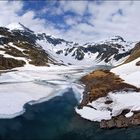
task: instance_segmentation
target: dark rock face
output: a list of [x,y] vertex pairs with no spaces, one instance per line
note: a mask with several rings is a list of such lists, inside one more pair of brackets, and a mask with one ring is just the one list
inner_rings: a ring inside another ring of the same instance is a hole
[[118,41],[119,40],[123,42],[127,42],[120,36],[115,36],[115,38],[111,40],[114,41]]
[[104,103],[106,104],[110,104],[114,101],[111,100],[108,100]]
[[2,35],[5,37],[1,37],[0,40],[1,44],[0,45],[7,44],[10,42],[19,42],[17,41],[23,42],[27,42],[31,44],[35,44],[37,38],[35,34],[33,32],[29,32],[20,30],[14,30],[10,31],[9,29],[1,27],[0,30],[0,35]]
[[97,57],[98,58],[101,60],[105,60],[105,62],[109,62],[110,61],[110,57],[114,55],[114,57],[117,61],[118,60],[125,56],[129,54],[128,52],[126,53],[122,53],[120,56],[120,54],[118,55],[119,50],[117,49],[122,48],[124,47],[119,44],[115,44],[111,43],[113,44],[103,44],[89,45],[86,49],[85,47],[84,52],[99,53]]
[[47,66],[48,64],[47,65],[48,61],[48,54],[40,47],[35,46],[37,45],[26,43],[15,43],[15,45],[25,50],[23,52],[26,58],[30,59],[29,63],[34,65],[37,66]]
[[85,54],[84,53],[81,49],[77,49],[73,54],[74,57],[75,55],[75,59],[79,60],[83,60]]
[[59,44],[62,44],[62,42],[68,43],[70,42],[63,40],[65,39],[55,38],[54,38],[45,34],[46,33],[41,33],[43,34],[38,34],[37,37],[39,40],[45,39],[47,41],[51,44],[53,44],[55,46]]
[[62,54],[63,52],[64,51],[60,50],[55,53],[59,54]]

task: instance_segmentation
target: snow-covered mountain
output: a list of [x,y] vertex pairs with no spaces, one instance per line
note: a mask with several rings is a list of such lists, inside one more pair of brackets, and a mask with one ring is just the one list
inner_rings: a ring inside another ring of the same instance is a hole
[[44,33],[36,33],[32,31],[20,23],[13,23],[5,27],[0,27],[0,58],[1,56],[0,63],[0,69],[7,69],[25,65],[47,66],[51,63],[56,64],[63,64],[67,65],[71,64],[82,65],[94,65],[101,64],[112,65],[116,65],[121,63],[125,61],[126,59],[130,54],[134,45],[134,43],[130,42],[126,42],[122,37],[118,36],[111,38],[107,40],[94,43],[88,43],[84,44],[84,45],[73,42],[67,41],[63,39],[57,38],[51,35],[48,35]]
[[[57,51],[56,53],[65,58],[67,57],[71,63],[72,64],[101,64],[116,65],[121,63],[128,57],[131,52],[131,50],[134,46],[134,43],[132,42],[126,42],[123,38],[119,36],[114,36],[116,37],[110,38],[107,40],[94,43],[89,43],[82,45],[80,45],[76,43],[71,47],[65,48]],[[72,61],[70,60],[74,60]]]

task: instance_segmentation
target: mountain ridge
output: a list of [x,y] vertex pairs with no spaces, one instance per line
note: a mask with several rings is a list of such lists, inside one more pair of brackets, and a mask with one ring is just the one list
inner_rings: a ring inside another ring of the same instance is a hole
[[[66,65],[100,65],[110,65],[112,66],[120,64],[124,62],[130,54],[133,48],[134,44],[134,42],[129,42],[125,41],[122,37],[118,36],[113,37],[103,41],[91,43],[86,43],[83,45],[80,44],[75,42],[67,41],[63,39],[59,38],[57,38],[51,35],[47,35],[46,33],[36,33],[23,25],[24,24],[18,23],[13,23],[5,27],[0,27],[0,53],[1,57],[7,59],[7,63],[9,62],[11,64],[8,59],[9,58],[23,61],[20,65],[21,66],[23,66],[27,64],[38,66],[49,66],[49,64]],[[4,68],[2,69],[7,69],[7,65],[5,68],[1,65],[5,65],[4,62],[1,62],[0,66]],[[14,65],[12,65],[13,66],[8,68],[13,68],[19,66],[19,65]]]

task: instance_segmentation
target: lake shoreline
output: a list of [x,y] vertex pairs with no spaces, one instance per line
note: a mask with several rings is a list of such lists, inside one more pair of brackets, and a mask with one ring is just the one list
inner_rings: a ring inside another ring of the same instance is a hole
[[[89,107],[92,113],[92,110],[96,110],[94,112],[96,113],[97,108],[91,105],[93,101],[99,100],[98,99],[103,97],[107,97],[108,93],[113,92],[116,94],[121,91],[129,92],[129,90],[133,91],[134,92],[139,92],[140,90],[140,88],[138,88],[132,85],[125,83],[123,79],[122,79],[118,76],[108,70],[98,70],[94,71],[81,78],[80,81],[85,85],[85,89],[83,93],[83,98],[78,106],[77,111],[77,112],[81,112],[78,109],[82,110],[84,107],[84,109],[86,113],[86,110],[85,108],[89,109]],[[112,116],[104,119],[102,118],[101,120],[97,120],[100,124],[100,128],[106,129],[115,128],[122,128],[134,126],[140,124],[140,111],[132,111],[129,109],[123,109],[118,115]],[[113,102],[112,100],[108,98],[108,99],[104,101],[105,106],[106,105],[111,106],[111,105]],[[126,117],[126,115],[132,113],[132,116],[128,117]],[[85,116],[86,118],[86,114],[84,115],[84,111],[83,112],[81,115]],[[111,111],[111,108],[109,107],[106,109]],[[87,115],[88,117],[85,119],[90,119],[90,116]],[[102,105],[103,103],[103,102],[101,103]],[[95,122],[96,120],[96,119],[94,120]],[[98,109],[98,104],[97,107]]]

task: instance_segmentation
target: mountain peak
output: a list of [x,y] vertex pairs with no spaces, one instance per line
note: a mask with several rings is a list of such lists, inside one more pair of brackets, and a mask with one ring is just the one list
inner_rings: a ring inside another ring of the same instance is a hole
[[15,22],[13,23],[12,23],[8,25],[7,24],[7,28],[9,28],[11,30],[15,30],[16,29],[20,30],[24,30],[24,28],[21,23]]
[[25,30],[23,31],[34,32],[32,31],[19,22],[15,22],[13,23],[12,23],[8,25],[7,24],[7,28],[9,28],[11,30],[23,30],[21,31]]
[[125,40],[120,36],[119,35],[112,37],[111,40],[114,41],[120,41],[125,42]]

